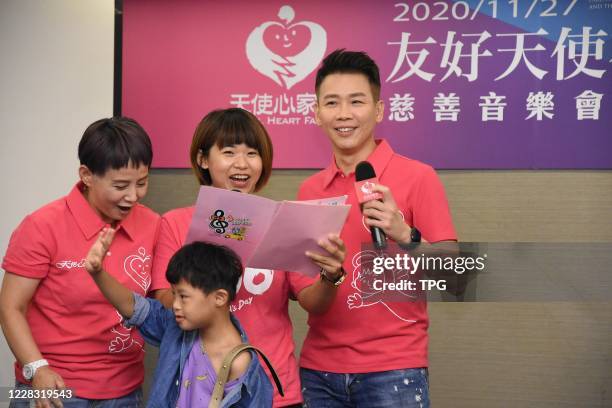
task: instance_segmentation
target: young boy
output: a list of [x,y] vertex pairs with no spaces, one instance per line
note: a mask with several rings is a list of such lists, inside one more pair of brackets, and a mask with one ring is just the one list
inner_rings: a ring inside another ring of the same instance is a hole
[[[238,322],[229,312],[229,304],[235,296],[238,280],[242,272],[241,262],[233,252],[225,247],[199,242],[195,242],[183,247],[171,258],[165,276],[171,284],[174,301],[171,310],[165,308],[156,300],[145,298],[128,290],[103,270],[103,261],[111,246],[115,230],[105,227],[87,255],[85,266],[104,295],[125,319],[127,324],[137,326],[147,342],[159,347],[160,353],[148,406],[155,407],[208,407],[224,358],[233,349],[247,340]],[[272,402],[272,389],[268,378],[253,352],[239,354],[231,365],[221,407],[270,407]]]
[[[334,159],[329,167],[310,177],[301,185],[298,198],[304,200],[347,194],[352,207],[341,235],[347,250],[345,266],[352,283],[340,287],[333,304],[326,314],[309,316],[309,331],[302,348],[300,364],[304,399],[307,406],[346,407],[428,407],[427,340],[428,317],[425,302],[387,302],[380,293],[373,293],[361,285],[361,245],[373,242],[368,228],[375,226],[381,228],[389,239],[402,243],[410,242],[411,226],[415,226],[429,243],[457,239],[442,185],[430,166],[396,154],[385,140],[375,140],[375,126],[383,120],[384,105],[380,97],[380,79],[377,64],[366,53],[337,50],[325,58],[317,74],[315,89],[317,97],[315,116],[317,123],[328,136],[332,144]],[[364,159],[371,163],[380,183],[372,189],[381,193],[383,198],[365,203],[361,213],[355,190],[355,167]]]

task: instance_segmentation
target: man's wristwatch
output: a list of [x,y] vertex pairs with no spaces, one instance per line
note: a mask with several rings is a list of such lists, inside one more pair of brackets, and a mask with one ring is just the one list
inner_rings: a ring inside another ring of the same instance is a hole
[[333,279],[329,278],[326,272],[323,268],[322,270],[321,268],[320,275],[322,281],[324,280],[329,282],[335,286],[338,287],[345,279],[347,274],[343,267],[342,266],[341,271],[341,272],[339,276]]
[[24,365],[23,368],[22,373],[26,381],[31,381],[34,376],[35,372],[40,368],[44,366],[49,366],[48,362],[44,359],[40,359],[29,363]]

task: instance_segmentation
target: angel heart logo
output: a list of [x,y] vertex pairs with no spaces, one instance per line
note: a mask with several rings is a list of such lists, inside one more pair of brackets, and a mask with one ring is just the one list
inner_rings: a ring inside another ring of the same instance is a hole
[[143,289],[145,295],[151,283],[150,269],[151,271],[151,256],[146,254],[145,248],[141,247],[138,250],[138,255],[131,255],[125,258],[124,265],[124,271],[131,279]]
[[289,89],[309,75],[319,64],[324,55],[327,44],[327,35],[325,30],[317,23],[306,21],[292,23],[295,17],[295,12],[291,6],[285,5],[280,8],[278,15],[280,22],[274,21],[265,22],[251,32],[246,43],[246,52],[248,60],[255,70],[275,81],[279,86]]

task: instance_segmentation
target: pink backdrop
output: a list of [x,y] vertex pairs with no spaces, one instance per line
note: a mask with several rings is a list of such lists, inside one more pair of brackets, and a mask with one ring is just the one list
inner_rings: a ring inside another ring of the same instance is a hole
[[[387,138],[396,151],[440,168],[612,168],[611,106],[607,99],[612,89],[608,71],[612,58],[607,41],[612,30],[612,9],[591,10],[586,2],[559,1],[551,12],[548,2],[540,2],[531,10],[520,1],[514,10],[507,1],[352,1],[238,1],[218,2],[194,0],[124,0],[123,87],[122,94],[123,114],[141,122],[154,141],[154,167],[188,167],[188,146],[198,121],[212,109],[240,106],[255,113],[270,132],[275,148],[274,168],[320,168],[328,165],[332,153],[327,138],[314,123],[312,112],[315,70],[324,55],[339,47],[367,51],[380,66],[385,119],[377,129],[377,136]],[[484,119],[482,103],[490,92],[503,96],[503,120]],[[587,94],[598,100],[599,117],[578,118],[575,98]],[[434,104],[438,96],[456,97],[456,106]],[[522,37],[525,56],[511,69]],[[549,104],[545,114],[533,115],[533,104]],[[572,76],[572,71],[582,62],[585,69]],[[570,41],[577,45],[575,56],[570,56]],[[546,74],[540,79],[530,64]],[[564,28],[570,29],[570,37],[562,35]],[[435,109],[448,109],[442,116]],[[597,42],[603,43],[598,56]],[[473,73],[473,61],[479,72]],[[592,72],[604,72],[599,78]]]

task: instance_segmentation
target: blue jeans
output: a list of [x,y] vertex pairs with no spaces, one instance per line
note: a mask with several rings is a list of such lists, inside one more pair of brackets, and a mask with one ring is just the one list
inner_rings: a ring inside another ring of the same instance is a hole
[[371,408],[429,408],[428,372],[426,368],[404,369],[379,372],[356,374],[339,374],[301,368],[300,372],[305,408],[334,408],[338,407]]
[[[66,408],[140,408],[144,407],[143,400],[143,393],[140,387],[131,393],[121,397],[113,399],[100,400],[96,399],[84,399],[74,396],[69,399],[62,399],[63,406]],[[25,408],[34,407],[34,401],[32,401],[21,399],[17,400],[15,399],[10,402],[9,408]],[[26,390],[31,389],[32,386],[16,382],[15,389]]]

